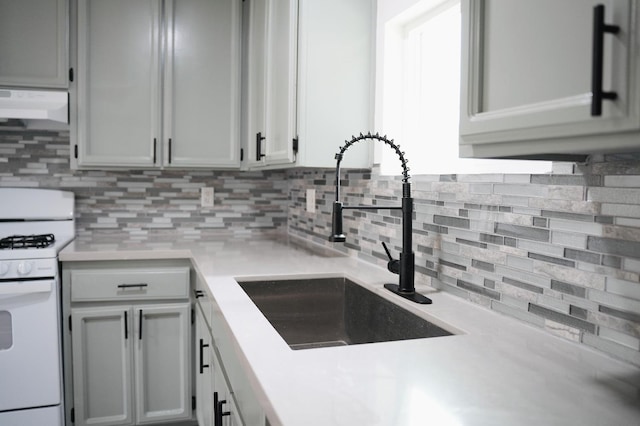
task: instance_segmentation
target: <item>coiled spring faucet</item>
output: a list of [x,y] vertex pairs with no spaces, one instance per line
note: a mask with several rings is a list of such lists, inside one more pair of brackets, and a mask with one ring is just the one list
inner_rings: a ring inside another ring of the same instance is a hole
[[[413,201],[411,194],[411,189],[409,171],[405,157],[399,146],[385,136],[368,133],[364,136],[361,132],[360,136],[352,136],[351,141],[345,141],[345,144],[336,155],[336,193],[332,215],[332,234],[328,240],[334,242],[343,242],[347,240],[343,232],[342,219],[342,213],[344,209],[365,210],[402,210],[402,249],[399,260],[393,258],[384,241],[382,244],[389,259],[387,266],[388,270],[399,275],[399,285],[393,284],[385,284],[384,287],[396,294],[414,302],[422,304],[428,304],[432,303],[431,299],[415,292],[415,256],[412,249],[412,235]],[[363,140],[380,141],[394,149],[402,164],[402,194],[401,206],[345,206],[340,200],[340,165],[346,150],[355,143]]]

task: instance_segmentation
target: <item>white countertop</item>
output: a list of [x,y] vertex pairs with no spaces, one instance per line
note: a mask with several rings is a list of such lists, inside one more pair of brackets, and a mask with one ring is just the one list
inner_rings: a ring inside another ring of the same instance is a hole
[[[60,253],[60,261],[71,261],[191,258],[199,274],[205,279],[235,338],[238,358],[245,367],[272,425],[537,425],[640,425],[640,369],[447,294],[424,287],[416,287],[433,299],[433,305],[417,305],[399,298],[381,287],[386,282],[396,282],[398,278],[383,269],[348,257],[336,256],[325,250],[320,253],[287,241],[261,240],[192,242],[158,241],[142,243],[83,241],[77,240]],[[432,322],[462,334],[445,337],[294,351],[290,349],[237,284],[233,277],[254,278],[275,277],[346,276]]]

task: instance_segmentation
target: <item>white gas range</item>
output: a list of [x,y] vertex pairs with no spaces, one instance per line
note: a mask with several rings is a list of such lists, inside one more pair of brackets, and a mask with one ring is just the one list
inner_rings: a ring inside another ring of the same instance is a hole
[[73,239],[75,234],[74,209],[74,196],[72,192],[24,188],[0,188],[0,425],[7,426],[39,425],[46,426],[59,426],[64,425],[62,399],[60,285],[57,256],[59,251]]

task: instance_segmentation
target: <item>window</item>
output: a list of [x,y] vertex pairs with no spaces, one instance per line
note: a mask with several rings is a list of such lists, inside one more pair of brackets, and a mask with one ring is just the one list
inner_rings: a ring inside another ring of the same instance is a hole
[[[538,161],[458,159],[458,130],[460,91],[460,59],[461,53],[460,0],[423,0],[416,3],[413,8],[390,19],[384,25],[382,124],[385,133],[399,143],[406,154],[412,174],[530,173],[545,173],[551,171],[551,163]],[[380,161],[382,174],[400,174],[400,167],[393,151],[383,149],[376,152]],[[386,3],[394,0],[381,0]]]

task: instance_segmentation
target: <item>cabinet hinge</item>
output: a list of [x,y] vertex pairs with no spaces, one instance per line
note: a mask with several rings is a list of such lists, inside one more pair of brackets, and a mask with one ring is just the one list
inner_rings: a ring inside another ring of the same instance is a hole
[[294,137],[292,141],[293,153],[296,154],[298,153],[299,146],[299,142],[298,137]]
[[72,82],[74,81],[74,70],[75,69],[71,68],[69,70],[69,81]]
[[195,410],[196,408],[196,397],[194,396],[192,396],[192,410]]
[[244,149],[241,148],[240,151],[240,161],[242,162],[244,159]]
[[68,327],[69,331],[72,331],[72,318],[70,314],[68,317]]
[[74,147],[74,156],[77,160],[78,158],[78,147],[77,143]]
[[73,423],[75,423],[75,408],[71,408],[70,415],[70,421]]

